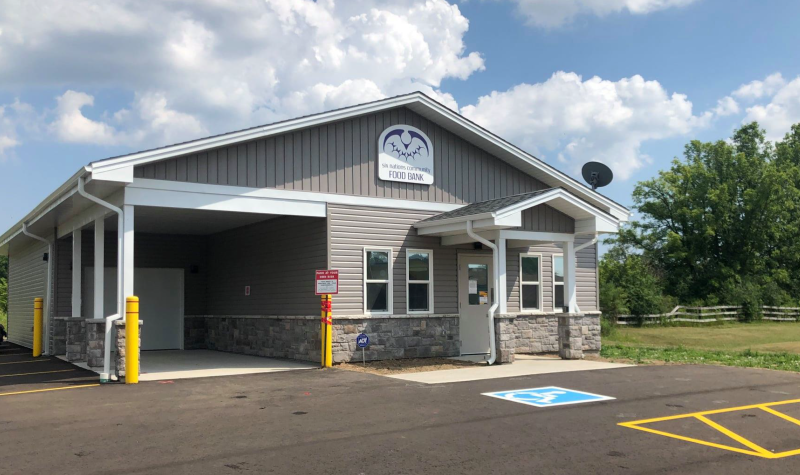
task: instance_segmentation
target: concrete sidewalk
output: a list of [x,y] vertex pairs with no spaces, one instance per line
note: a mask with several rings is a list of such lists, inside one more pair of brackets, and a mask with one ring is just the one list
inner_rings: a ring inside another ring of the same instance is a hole
[[611,363],[587,360],[564,360],[556,358],[527,355],[517,355],[514,364],[468,367],[456,369],[392,375],[387,376],[396,379],[427,384],[438,384],[524,376],[543,374],[623,368],[631,367],[631,365]]

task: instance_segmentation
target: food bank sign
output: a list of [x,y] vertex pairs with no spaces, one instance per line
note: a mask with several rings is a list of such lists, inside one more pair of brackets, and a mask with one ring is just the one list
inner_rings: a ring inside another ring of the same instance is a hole
[[383,180],[430,185],[434,182],[433,167],[433,144],[426,134],[417,128],[406,125],[396,125],[385,129],[379,138],[378,144],[379,148],[379,178]]

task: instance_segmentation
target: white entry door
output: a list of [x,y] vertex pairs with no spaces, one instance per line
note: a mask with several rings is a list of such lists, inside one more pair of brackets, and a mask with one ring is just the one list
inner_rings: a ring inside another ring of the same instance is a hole
[[[184,296],[183,285],[184,269],[152,268],[136,268],[134,274],[134,292],[140,299],[140,318],[143,322],[141,337],[141,350],[183,349],[183,300]],[[106,316],[116,314],[116,285],[117,279],[116,268],[105,268],[104,277],[104,312]],[[94,268],[89,267],[84,269],[85,294],[83,298],[84,313],[92,316]]]
[[490,338],[488,312],[494,297],[494,291],[492,275],[492,256],[459,255],[459,292],[461,355],[490,354]]

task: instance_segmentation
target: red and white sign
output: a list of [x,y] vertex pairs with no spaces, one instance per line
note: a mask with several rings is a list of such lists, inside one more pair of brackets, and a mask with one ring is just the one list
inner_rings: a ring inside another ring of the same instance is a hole
[[316,270],[316,276],[315,283],[316,295],[332,294],[334,295],[338,294],[339,272],[338,270]]

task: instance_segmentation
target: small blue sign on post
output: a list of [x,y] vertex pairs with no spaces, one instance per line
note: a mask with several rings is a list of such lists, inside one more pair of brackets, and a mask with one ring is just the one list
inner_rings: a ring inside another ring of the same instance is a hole
[[364,333],[360,333],[356,338],[356,342],[358,347],[362,349],[362,363],[364,367],[366,363],[365,360],[365,349],[369,344],[370,341],[368,336]]
[[572,404],[610,400],[616,399],[612,397],[595,394],[552,386],[547,387],[535,388],[485,393],[481,393],[484,395],[519,403],[530,405],[537,407],[548,407]]
[[366,348],[369,344],[369,340],[370,342],[368,335],[362,333],[357,336],[357,337],[356,341],[359,348]]

